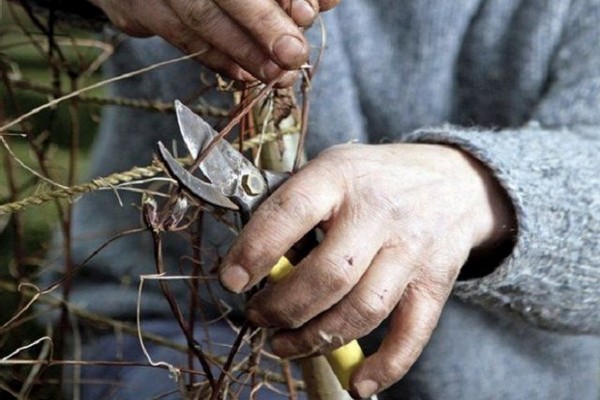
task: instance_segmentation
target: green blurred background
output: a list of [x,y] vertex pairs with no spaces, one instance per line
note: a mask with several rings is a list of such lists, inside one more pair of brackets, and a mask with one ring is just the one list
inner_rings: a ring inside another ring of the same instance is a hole
[[[94,33],[69,27],[58,27],[54,36],[60,51],[64,56],[56,68],[51,68],[49,63],[47,39],[24,11],[4,0],[0,0],[0,125],[51,100],[53,90],[60,86],[60,95],[71,91],[74,81],[79,89],[100,80],[98,71],[85,78],[77,78],[77,74],[86,69],[102,52],[98,47],[87,44],[74,46],[77,40],[98,40]],[[71,156],[76,157],[75,183],[86,177],[87,153],[93,142],[101,107],[83,102],[65,102],[57,107],[45,110],[26,120],[24,126],[19,125],[9,129],[9,136],[2,132],[13,150],[20,159],[35,170],[40,171],[39,162],[33,149],[37,147],[44,155],[48,169],[52,174],[52,179],[62,184],[67,184]],[[4,284],[15,284],[21,279],[35,281],[36,272],[43,264],[53,230],[58,224],[57,205],[51,202],[40,206],[33,206],[22,212],[11,216],[0,215],[0,281]],[[0,147],[0,204],[4,204],[50,188],[50,186],[16,164],[3,147]],[[0,358],[27,342],[43,335],[42,330],[31,321],[12,329],[0,331]],[[1,367],[0,372],[0,398],[15,398],[8,394],[7,387],[17,390],[21,371],[24,375],[30,366],[22,369]],[[4,288],[0,288],[0,326],[13,315],[18,305],[19,297]],[[35,393],[35,398],[52,398],[52,390]],[[10,192],[9,173],[18,189],[16,196]],[[14,254],[20,246],[22,256],[19,263]],[[102,95],[102,89],[86,93],[92,95]],[[24,89],[28,85],[33,85],[44,90]],[[73,138],[73,126],[79,133]],[[34,356],[39,349],[35,350],[27,356]],[[40,17],[41,24],[47,24],[46,20]],[[17,136],[27,132],[27,137]],[[76,114],[76,125],[72,123]]]

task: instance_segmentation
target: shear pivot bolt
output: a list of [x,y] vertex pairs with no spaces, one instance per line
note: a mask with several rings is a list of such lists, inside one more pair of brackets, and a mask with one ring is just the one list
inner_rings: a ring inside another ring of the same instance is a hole
[[241,183],[244,190],[246,194],[253,196],[259,195],[264,189],[264,183],[261,177],[256,175],[250,174],[248,175],[243,175]]

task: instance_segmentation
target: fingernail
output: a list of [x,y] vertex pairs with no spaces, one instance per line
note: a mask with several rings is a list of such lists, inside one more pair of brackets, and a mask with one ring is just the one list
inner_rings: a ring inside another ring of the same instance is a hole
[[378,385],[375,381],[368,379],[358,382],[355,386],[356,390],[361,398],[367,398],[374,394],[377,390],[378,389]]
[[292,16],[297,23],[304,26],[310,25],[316,16],[316,12],[308,0],[294,0],[292,7]]
[[299,67],[304,61],[307,51],[306,44],[298,38],[290,35],[285,35],[278,38],[274,43],[272,49],[272,53],[278,64],[284,67]]
[[250,276],[246,270],[239,266],[235,265],[227,268],[221,273],[221,281],[224,286],[228,289],[236,293],[240,293],[247,286],[250,279]]

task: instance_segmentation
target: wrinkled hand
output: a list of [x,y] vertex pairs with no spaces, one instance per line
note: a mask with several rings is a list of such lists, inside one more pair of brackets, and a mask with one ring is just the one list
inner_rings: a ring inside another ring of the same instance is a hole
[[[114,25],[129,35],[141,37],[157,35],[189,54],[205,50],[198,58],[205,66],[239,80],[252,80],[257,79],[267,82],[279,76],[283,70],[297,69],[307,60],[309,47],[298,26],[309,26],[320,11],[325,11],[337,5],[338,0],[247,0],[90,0],[103,10]],[[286,85],[292,82],[295,74],[289,73],[279,81]]]
[[389,144],[385,145],[343,145],[327,150],[291,178],[258,209],[226,257],[220,269],[221,282],[230,290],[237,292],[246,290],[264,278],[278,258],[306,233],[319,224],[325,232],[325,239],[280,282],[267,285],[250,299],[247,317],[258,326],[282,328],[274,336],[272,343],[275,353],[287,357],[327,351],[353,339],[365,336],[392,313],[391,324],[378,352],[367,358],[352,376],[351,387],[354,396],[366,397],[398,381],[416,360],[430,337],[457,276],[472,249],[482,249],[506,238],[513,227],[511,207],[502,190],[484,167],[461,151],[449,146],[417,144]]

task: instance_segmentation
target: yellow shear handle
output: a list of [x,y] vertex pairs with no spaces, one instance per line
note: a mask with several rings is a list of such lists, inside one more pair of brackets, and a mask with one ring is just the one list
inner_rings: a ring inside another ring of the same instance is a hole
[[[343,389],[348,390],[351,375],[364,359],[364,354],[356,339],[344,345],[325,355],[334,373],[337,377]],[[269,275],[269,279],[274,282],[281,280],[285,276],[292,270],[293,266],[289,260],[283,255],[277,263],[273,266]]]

